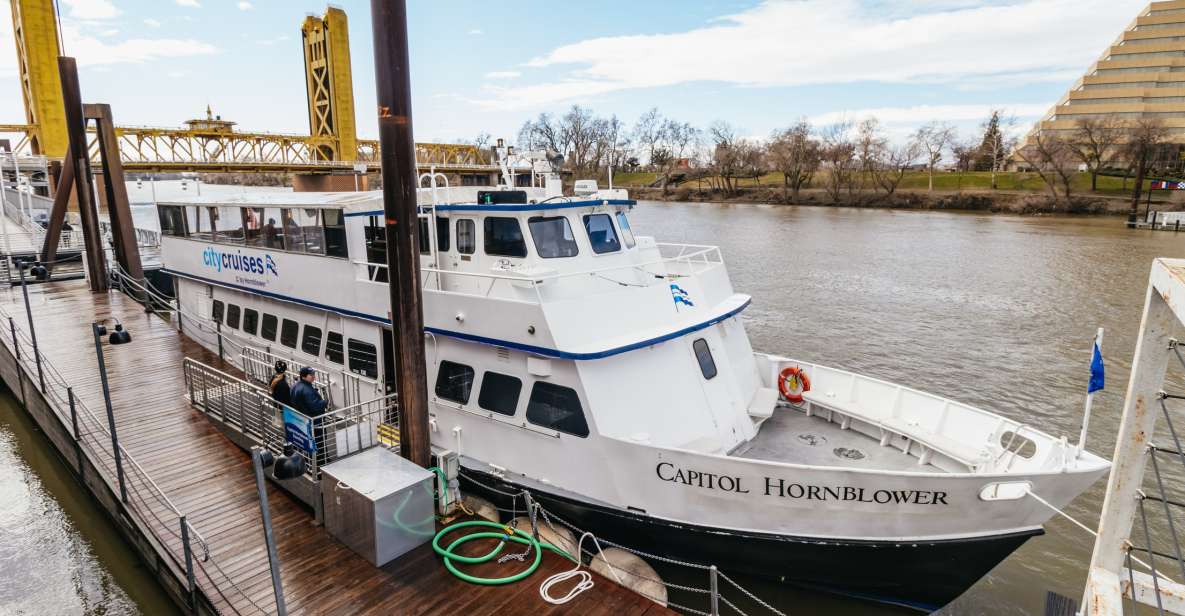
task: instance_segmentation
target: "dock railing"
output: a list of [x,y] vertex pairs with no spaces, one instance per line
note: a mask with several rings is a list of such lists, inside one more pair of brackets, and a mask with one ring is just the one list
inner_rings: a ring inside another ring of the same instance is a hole
[[121,485],[125,487],[125,496],[121,503],[123,510],[157,545],[156,551],[168,557],[165,565],[187,590],[190,608],[196,608],[198,589],[211,601],[221,597],[223,605],[214,607],[236,614],[274,614],[274,605],[259,606],[224,572],[215,558],[208,543],[190,521],[188,515],[174,503],[129,451],[114,441],[106,422],[85,404],[51,361],[41,353],[24,329],[6,309],[0,306],[0,318],[6,323],[7,335],[0,336],[0,343],[14,358],[22,377],[21,395],[23,404],[28,407],[29,390],[37,387],[38,363],[45,378],[40,392],[54,416],[72,438],[75,456],[74,465],[80,474],[86,474],[84,461],[99,471],[99,480],[119,499]]
[[1185,560],[1180,539],[1185,531],[1180,518],[1185,509],[1185,454],[1177,425],[1185,408],[1185,360],[1184,341],[1173,337],[1185,322],[1185,259],[1157,259],[1153,264],[1110,475],[1091,560],[1081,611],[1084,616],[1108,616],[1139,613],[1142,606],[1154,606],[1159,613],[1185,614]]

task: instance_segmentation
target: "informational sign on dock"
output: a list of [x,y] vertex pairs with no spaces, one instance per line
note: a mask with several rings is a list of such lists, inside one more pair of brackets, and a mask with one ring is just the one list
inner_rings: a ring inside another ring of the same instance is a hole
[[313,435],[312,420],[286,407],[283,412],[284,425],[287,442],[304,451],[311,454],[316,451],[316,445]]

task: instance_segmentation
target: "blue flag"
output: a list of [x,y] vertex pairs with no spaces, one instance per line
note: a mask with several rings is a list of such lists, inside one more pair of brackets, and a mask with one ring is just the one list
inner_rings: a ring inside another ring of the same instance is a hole
[[1088,394],[1100,390],[1104,389],[1104,365],[1102,357],[1097,341],[1094,345],[1090,369],[1090,379],[1088,389]]

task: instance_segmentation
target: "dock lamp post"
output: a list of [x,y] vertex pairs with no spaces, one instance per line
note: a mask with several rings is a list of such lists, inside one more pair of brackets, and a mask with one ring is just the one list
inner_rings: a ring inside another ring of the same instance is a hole
[[40,389],[42,393],[46,393],[46,389],[43,370],[28,293],[26,270],[30,270],[34,277],[40,280],[48,279],[48,270],[38,262],[21,261],[18,265],[20,281],[33,349],[33,353],[38,373]]
[[268,556],[276,604],[276,611],[279,616],[287,616],[280,575],[280,564],[277,556],[265,484],[264,467],[273,466],[272,473],[275,478],[281,480],[291,479],[301,476],[305,471],[305,461],[302,455],[295,452],[295,448],[290,444],[285,444],[284,455],[277,458],[268,450],[258,446],[252,448],[252,457]]
[[102,389],[112,443],[114,460],[115,462],[121,501],[126,504],[127,496],[122,463],[122,458],[118,442],[116,427],[110,393],[108,378],[101,341],[104,335],[108,335],[108,342],[113,345],[125,344],[131,341],[131,336],[118,321],[109,335],[106,326],[98,322],[92,322],[92,328],[95,348],[101,380]]

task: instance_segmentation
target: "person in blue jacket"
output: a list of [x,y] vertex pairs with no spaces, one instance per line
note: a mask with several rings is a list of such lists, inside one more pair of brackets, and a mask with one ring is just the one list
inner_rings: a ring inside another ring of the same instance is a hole
[[327,403],[318,393],[313,384],[315,380],[315,372],[313,368],[305,366],[299,372],[299,380],[290,392],[290,406],[309,417],[315,417],[324,413]]

